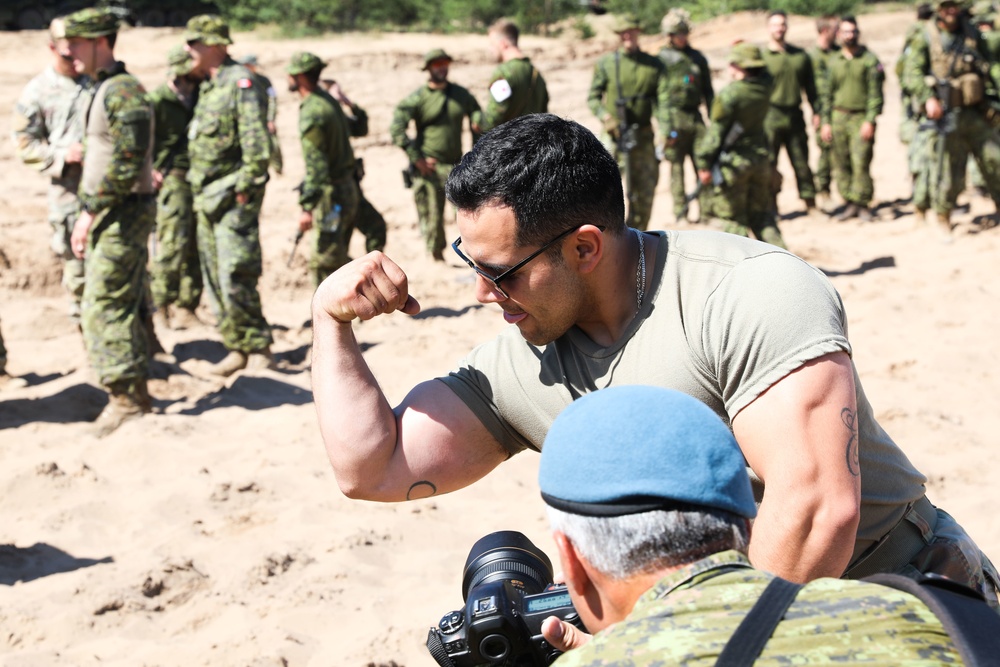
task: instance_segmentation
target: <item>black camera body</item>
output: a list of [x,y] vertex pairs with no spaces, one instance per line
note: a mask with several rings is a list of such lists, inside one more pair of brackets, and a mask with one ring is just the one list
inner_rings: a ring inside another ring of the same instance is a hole
[[554,616],[583,629],[582,623],[571,601],[565,585],[552,585],[552,568],[548,557],[518,531],[500,531],[481,538],[473,547],[466,562],[463,579],[464,608],[444,615],[438,625],[429,630],[426,646],[441,667],[470,667],[478,665],[502,665],[532,667],[550,665],[561,653],[542,638],[541,627],[544,618]]

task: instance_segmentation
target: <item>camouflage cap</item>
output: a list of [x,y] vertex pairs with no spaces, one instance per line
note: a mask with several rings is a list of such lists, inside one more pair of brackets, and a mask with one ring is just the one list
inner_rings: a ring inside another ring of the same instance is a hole
[[661,24],[661,29],[663,33],[668,35],[679,34],[688,34],[690,31],[690,15],[686,10],[679,8],[672,8],[663,18]]
[[189,52],[185,50],[184,45],[177,45],[170,49],[168,53],[167,59],[171,75],[177,77],[185,76],[191,72],[193,68],[193,61]]
[[64,38],[75,38],[94,39],[99,37],[117,33],[121,22],[120,17],[109,9],[99,8],[86,8],[70,14],[64,18]]
[[319,57],[309,52],[301,51],[293,54],[290,63],[286,68],[286,72],[291,75],[295,75],[304,73],[319,69],[320,70],[326,66],[326,62],[322,61]]
[[633,14],[622,14],[615,17],[614,30],[616,33],[620,33],[632,30],[642,30],[642,26],[638,17]]
[[977,23],[985,21],[985,17],[994,15],[995,11],[995,4],[989,0],[981,0],[972,5],[971,12]]
[[765,63],[760,48],[753,44],[745,42],[741,42],[734,45],[730,52],[728,62],[737,66],[743,69],[748,69],[764,67]]
[[208,46],[217,45],[228,45],[232,44],[229,27],[219,15],[204,14],[192,18],[188,21],[183,38],[187,42],[200,42]]
[[432,62],[444,59],[450,61],[454,59],[446,53],[443,49],[433,49],[426,54],[424,58],[424,65],[423,70],[427,70]]

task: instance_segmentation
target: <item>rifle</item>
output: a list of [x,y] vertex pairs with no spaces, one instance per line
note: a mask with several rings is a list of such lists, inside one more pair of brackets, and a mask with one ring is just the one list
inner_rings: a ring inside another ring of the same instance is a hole
[[296,233],[292,241],[292,246],[286,263],[286,267],[291,267],[295,254],[297,246],[303,237],[305,232],[303,230],[299,229]]
[[[712,185],[718,187],[724,183],[724,179],[721,171],[721,165],[728,156],[729,150],[745,132],[745,129],[740,122],[735,122],[730,128],[723,141],[719,155],[712,165],[710,169],[712,176]],[[699,180],[694,191],[685,197],[685,204],[689,204],[700,196],[703,186],[700,180]]]
[[617,95],[615,103],[618,126],[618,133],[617,146],[623,162],[626,184],[626,193],[629,204],[629,213],[631,217],[634,206],[634,194],[631,182],[631,173],[630,154],[637,144],[635,133],[637,125],[628,123],[627,112],[628,99],[624,96],[621,83],[620,64],[620,50],[615,52],[615,64]]

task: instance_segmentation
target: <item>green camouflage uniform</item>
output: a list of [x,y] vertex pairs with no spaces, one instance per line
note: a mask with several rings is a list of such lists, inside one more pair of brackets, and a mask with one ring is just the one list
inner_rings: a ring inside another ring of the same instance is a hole
[[[974,28],[966,27],[967,32],[951,33],[939,27],[938,21],[930,21],[913,38],[904,56],[902,84],[918,110],[921,121],[911,146],[914,152],[912,164],[924,164],[923,168],[915,173],[913,204],[922,210],[932,207],[943,220],[948,218],[964,185],[968,156],[973,155],[985,180],[985,185],[994,201],[1000,201],[1000,136],[987,120],[987,98],[996,98],[996,84],[983,37]],[[950,72],[953,90],[946,119],[939,123],[927,120],[924,114],[926,100],[938,94],[927,78],[947,79]],[[960,91],[963,78],[976,82],[983,93],[981,101],[970,97],[964,99]],[[965,55],[959,55],[952,67],[952,48],[956,40],[963,40]],[[934,43],[939,43],[942,55],[936,59],[932,55]],[[939,128],[950,130],[939,133]]]
[[[831,190],[832,176],[832,166],[831,150],[832,144],[824,141],[817,131],[814,138],[819,152],[816,168],[813,173],[815,189],[820,193],[829,194]],[[826,89],[828,85],[828,78],[829,74],[827,64],[830,56],[839,49],[838,45],[832,44],[830,48],[824,49],[817,45],[808,51],[809,56],[813,67],[818,96],[821,101],[826,99]]]
[[[982,32],[987,51],[987,55],[994,68],[1000,67],[1000,31],[994,30],[987,30]],[[986,186],[985,180],[982,175],[974,158],[970,155],[967,165],[967,178],[969,185],[975,188],[985,190]]]
[[[387,226],[384,218],[365,196],[360,184],[364,176],[364,169],[362,160],[356,157],[354,174],[359,190],[359,202],[356,220],[356,229],[362,233],[366,240],[366,251],[383,250],[386,244]],[[369,130],[367,113],[364,109],[356,105],[351,106],[351,115],[347,116],[351,137],[367,136]]]
[[482,131],[484,132],[514,118],[527,114],[547,112],[549,99],[545,81],[539,72],[526,57],[512,59],[502,63],[494,70],[490,81],[488,102],[483,117]]
[[725,221],[724,231],[743,236],[755,235],[759,239],[784,248],[784,243],[775,221],[772,200],[768,147],[764,126],[769,107],[770,79],[762,67],[760,76],[733,82],[723,88],[715,98],[711,112],[711,123],[705,135],[696,148],[696,164],[699,170],[711,170],[722,178],[722,182],[711,186],[711,207],[714,215]]
[[809,162],[808,136],[802,109],[802,98],[803,92],[811,106],[814,115],[819,115],[821,110],[812,63],[805,51],[797,47],[786,44],[784,52],[763,49],[763,55],[774,84],[770,102],[771,106],[765,123],[772,167],[777,171],[778,154],[783,146],[786,150],[796,177],[798,191],[800,199],[815,199],[816,191]]
[[858,52],[849,59],[841,50],[827,58],[828,80],[824,88],[823,123],[832,125],[833,141],[833,154],[838,190],[846,202],[867,208],[875,191],[869,169],[873,154],[873,140],[865,141],[860,136],[861,125],[866,122],[874,124],[883,107],[883,94],[884,70],[876,56],[864,46],[858,46]]
[[187,150],[187,134],[196,99],[182,100],[174,89],[165,83],[150,94],[155,116],[154,153],[154,168],[164,176],[159,192],[156,224],[157,244],[156,254],[152,261],[151,288],[154,305],[160,309],[172,304],[193,311],[199,304],[203,287],[198,251],[192,189],[186,178],[190,163]]
[[[198,103],[188,133],[188,147],[191,164],[188,175],[194,194],[194,205],[197,218],[197,240],[210,303],[218,316],[220,331],[227,349],[248,354],[267,349],[272,341],[271,332],[262,312],[258,283],[263,268],[259,236],[259,216],[268,175],[270,137],[266,125],[266,95],[252,77],[249,70],[227,57],[213,77],[201,84]],[[237,192],[249,197],[245,205],[237,202]]]
[[[596,634],[590,642],[561,656],[555,663],[558,667],[603,667],[613,665],[648,667],[665,665],[714,666],[722,650],[770,581],[773,575],[752,568],[745,556],[735,551],[724,551],[682,567],[661,579],[639,598],[628,617]],[[757,666],[855,664],[901,665],[929,667],[963,662],[953,642],[933,612],[915,596],[871,583],[825,578],[808,583],[800,592],[753,664]]]
[[27,83],[15,107],[12,135],[18,158],[24,163],[49,176],[48,201],[48,220],[52,229],[51,248],[63,261],[62,285],[70,294],[69,312],[72,319],[78,322],[80,317],[80,306],[84,285],[84,262],[75,257],[70,246],[70,235],[80,211],[77,196],[82,168],[81,164],[66,164],[64,158],[70,146],[82,142],[85,111],[90,98],[91,80],[84,75],[73,79],[59,74],[50,66]]
[[354,228],[360,201],[360,192],[355,175],[355,158],[349,141],[350,133],[349,123],[339,103],[323,90],[318,88],[301,101],[299,115],[299,129],[305,166],[305,177],[299,200],[302,209],[313,213],[314,240],[310,264],[314,285],[318,286],[326,277],[348,261],[348,245]]
[[79,195],[81,207],[94,216],[85,253],[85,284],[82,301],[82,328],[89,359],[102,384],[114,393],[121,392],[135,396],[143,393],[148,373],[148,343],[146,329],[148,281],[146,267],[148,257],[147,244],[155,220],[155,198],[152,185],[152,110],[149,98],[139,81],[126,71],[122,63],[116,62],[112,68],[98,73],[96,90],[86,122],[84,166]]
[[[265,91],[267,98],[266,120],[268,124],[270,148],[269,166],[276,174],[281,175],[283,171],[283,157],[275,123],[278,109],[277,92],[270,79],[258,72],[253,72],[261,88]],[[273,127],[274,131],[269,130]]]
[[[434,173],[424,176],[413,168],[412,175],[414,197],[417,208],[421,232],[429,253],[440,255],[446,245],[443,216],[446,199],[444,187],[452,168],[462,157],[462,120],[468,115],[471,126],[481,125],[482,114],[479,104],[468,90],[449,81],[445,89],[435,91],[427,85],[422,86],[404,99],[395,109],[390,129],[393,144],[404,149],[411,164],[422,158],[434,158],[437,162]],[[412,119],[416,129],[416,136],[411,139],[405,132]],[[473,129],[473,144],[478,138],[478,133]]]
[[[626,177],[629,203],[627,225],[644,231],[649,223],[655,190],[659,177],[659,163],[656,155],[654,131],[650,120],[656,115],[661,127],[668,94],[663,62],[659,58],[641,51],[629,53],[622,47],[614,52],[603,56],[596,63],[588,96],[588,105],[592,113],[606,124],[601,140],[618,161],[620,168]],[[607,130],[618,120],[617,102],[620,96],[625,99],[626,123],[631,129],[636,144],[627,155],[620,149],[617,125],[612,133]]]
[[[679,221],[687,216],[686,192],[684,181],[684,161],[689,158],[693,164],[695,147],[705,134],[705,125],[699,109],[703,100],[707,110],[711,110],[714,96],[709,65],[702,53],[688,46],[682,49],[666,46],[658,56],[664,64],[668,90],[668,102],[663,112],[664,122],[660,129],[664,139],[673,138],[673,145],[664,146],[663,156],[671,165],[671,191],[675,216]],[[703,209],[708,205],[702,197]]]

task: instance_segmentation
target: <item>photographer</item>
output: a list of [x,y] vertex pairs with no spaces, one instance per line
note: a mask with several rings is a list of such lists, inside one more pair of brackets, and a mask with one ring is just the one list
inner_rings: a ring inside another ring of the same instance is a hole
[[730,426],[753,473],[760,507],[748,553],[754,565],[798,582],[825,576],[859,578],[877,571],[935,571],[982,589],[993,601],[996,572],[958,523],[925,498],[924,478],[877,423],[853,366],[844,307],[836,290],[819,271],[784,250],[732,235],[705,231],[643,233],[625,226],[622,186],[616,162],[589,129],[550,114],[535,114],[514,119],[485,134],[452,172],[446,187],[462,234],[452,247],[476,273],[476,300],[501,306],[508,330],[470,353],[451,375],[418,384],[393,410],[362,356],[350,322],[396,311],[420,312],[402,269],[382,253],[372,253],[341,268],[319,286],[313,301],[313,388],[322,435],[341,490],[350,497],[387,501],[421,498],[466,487],[524,448],[539,451],[553,419],[578,397],[612,385],[645,384],[677,389],[702,401]]
[[[555,421],[546,438],[539,469],[539,485],[548,510],[565,582],[576,610],[595,638],[558,659],[557,665],[712,665],[775,576],[752,567],[745,553],[750,523],[757,512],[742,455],[729,429],[705,406],[680,392],[645,386],[615,387],[583,397],[566,409]],[[759,656],[749,653],[745,664],[827,664],[840,662],[902,665],[960,663],[957,649],[935,614],[919,599],[901,591],[871,583],[824,578],[790,592],[783,621],[778,601],[766,605],[777,610],[776,629],[758,625],[753,638],[767,639]],[[547,619],[542,630],[557,647],[561,631],[555,619]],[[736,635],[733,645],[745,648],[747,637]],[[978,613],[993,616],[986,604],[978,603]]]

